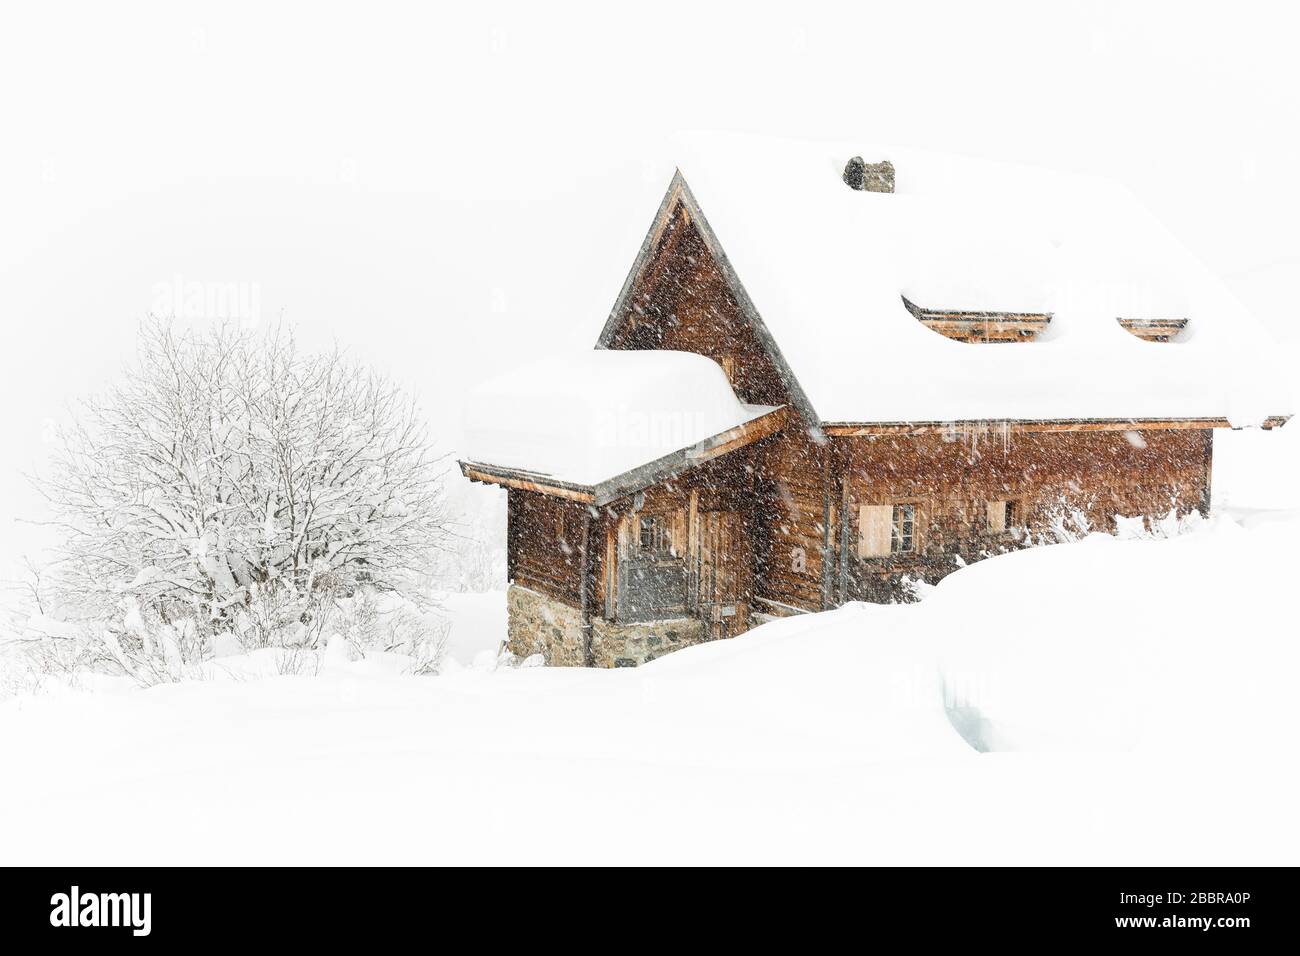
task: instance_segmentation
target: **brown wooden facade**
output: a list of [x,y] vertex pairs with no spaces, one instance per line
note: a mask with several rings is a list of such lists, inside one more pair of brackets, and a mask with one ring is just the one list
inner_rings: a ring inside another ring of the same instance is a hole
[[[1213,429],[1228,423],[1205,419],[854,423],[817,421],[680,179],[669,193],[598,344],[600,348],[689,350],[715,359],[745,403],[780,406],[783,412],[714,444],[712,452],[667,463],[612,488],[584,489],[464,463],[467,476],[508,486],[510,581],[580,610],[584,621],[623,623],[676,618],[703,620],[710,638],[736,635],[752,625],[756,615],[783,615],[825,609],[851,600],[890,601],[909,597],[909,580],[936,581],[965,563],[1041,540],[1055,518],[1080,511],[1095,530],[1114,530],[1116,518],[1209,510]],[[980,321],[985,340],[1029,339],[1051,316],[1011,316],[1014,327],[975,313],[923,313],[923,321]]]
[[[586,570],[586,610],[612,620],[716,614],[739,617],[730,630],[748,619],[751,612],[781,614],[832,607],[847,600],[889,601],[907,597],[906,578],[936,581],[962,564],[1038,541],[1053,521],[1078,510],[1095,530],[1114,530],[1116,518],[1208,509],[1211,468],[1211,432],[1204,429],[1039,433],[987,428],[945,434],[836,437],[820,445],[795,432],[771,437],[713,463],[599,508],[534,491],[509,491],[509,574],[513,582],[581,608]],[[882,555],[862,554],[862,507],[908,505],[915,508],[913,540],[904,550]],[[640,610],[619,600],[632,586],[627,577],[632,565],[679,569],[680,587],[661,584],[662,604]],[[1001,522],[991,517],[990,505],[1004,507]]]
[[631,623],[648,620],[697,617],[708,622],[717,636],[732,636],[748,627],[754,596],[753,536],[756,532],[754,448],[743,449],[599,508],[521,488],[508,490],[508,574],[512,582],[609,621]]

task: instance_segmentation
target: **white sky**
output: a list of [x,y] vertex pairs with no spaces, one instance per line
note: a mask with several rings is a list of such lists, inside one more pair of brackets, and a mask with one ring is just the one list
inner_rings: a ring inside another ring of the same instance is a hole
[[552,2],[440,10],[422,6],[225,4],[191,12],[183,4],[7,7],[0,22],[0,299],[6,309],[0,444],[10,454],[0,473],[0,560],[32,547],[32,532],[13,522],[39,507],[21,472],[41,465],[49,426],[75,396],[100,390],[130,352],[135,326],[174,279],[256,288],[262,318],[284,315],[315,340],[335,339],[419,390],[445,448],[459,443],[459,391],[500,363],[523,357],[550,339],[592,344],[618,289],[584,286],[584,263],[614,253],[630,262],[654,210],[582,207],[584,185],[635,171],[638,154],[674,128],[718,128],[956,151],[1111,176],[1129,187],[1285,336],[1294,337],[1293,287],[1300,278],[1299,71],[1293,49],[1297,23],[1279,4],[802,4],[777,15],[750,4],[666,3],[567,5]]

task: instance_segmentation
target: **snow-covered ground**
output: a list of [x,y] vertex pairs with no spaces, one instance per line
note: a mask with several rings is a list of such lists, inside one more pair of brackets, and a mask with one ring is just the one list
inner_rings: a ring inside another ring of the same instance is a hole
[[405,676],[384,660],[327,661],[317,676],[239,676],[136,690],[30,695],[0,705],[0,861],[7,863],[683,863],[716,862],[1283,864],[1300,858],[1292,685],[1300,664],[1294,617],[1298,512],[1228,514],[1167,541],[1100,537],[993,558],[947,577],[919,606],[860,606],[767,624],[737,639],[688,649],[632,671],[493,667],[504,619],[500,594],[451,596],[453,664],[439,677]]
[[441,593],[435,596],[437,603],[451,623],[447,639],[447,654],[453,669],[458,666],[481,666],[497,658],[506,635],[507,619],[505,590],[468,593]]

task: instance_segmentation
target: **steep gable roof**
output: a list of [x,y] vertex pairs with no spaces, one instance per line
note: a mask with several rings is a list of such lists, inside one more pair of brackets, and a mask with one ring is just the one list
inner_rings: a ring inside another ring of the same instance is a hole
[[658,259],[669,255],[671,243],[688,228],[693,228],[702,241],[708,255],[716,266],[731,297],[735,301],[742,319],[752,332],[757,344],[778,375],[789,403],[814,432],[818,432],[818,419],[806,395],[767,328],[695,200],[679,170],[674,175],[597,341],[597,349],[607,349],[615,346],[616,338],[641,307],[636,298],[642,284]]

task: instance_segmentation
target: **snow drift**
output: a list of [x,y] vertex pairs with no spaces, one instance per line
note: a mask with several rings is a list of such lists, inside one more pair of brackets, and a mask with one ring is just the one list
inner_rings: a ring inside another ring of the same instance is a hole
[[[5,833],[6,862],[78,863],[421,862],[759,862],[1225,864],[1289,862],[1300,849],[1293,813],[1295,767],[1289,684],[1300,663],[1292,619],[1297,514],[1219,520],[1169,540],[1101,537],[997,557],[950,575],[920,605],[856,606],[768,623],[735,640],[693,647],[634,670],[511,668],[476,651],[474,666],[423,679],[403,674],[383,659],[324,663],[317,677],[274,676],[223,658],[228,674],[139,691],[22,697],[0,705],[0,819],[22,822]],[[67,826],[89,810],[115,825]]]
[[1300,649],[1289,604],[1295,577],[1294,541],[1300,521],[1247,519],[1248,527],[1222,516],[1198,531],[1164,540],[1121,540],[1097,533],[1076,544],[1043,548],[997,557],[947,577],[917,611],[915,627],[940,636],[942,667],[951,705],[967,708],[966,717],[979,720],[980,745],[991,750],[1119,750],[1186,754],[1259,752],[1272,756],[1294,751],[1291,711],[1292,682],[1300,667]]

